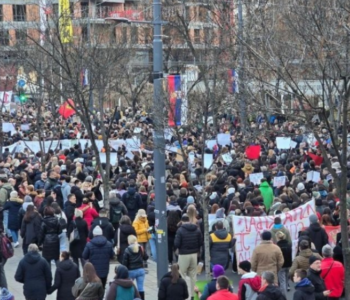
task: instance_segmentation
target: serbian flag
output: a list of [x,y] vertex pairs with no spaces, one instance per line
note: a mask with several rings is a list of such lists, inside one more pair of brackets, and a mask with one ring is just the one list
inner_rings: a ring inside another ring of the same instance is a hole
[[323,157],[316,155],[312,153],[308,152],[308,156],[316,163],[314,164],[318,166],[321,165],[323,161]]
[[239,93],[238,84],[238,74],[236,70],[235,69],[232,69],[228,70],[228,78],[229,88],[229,92],[233,94],[235,93]]
[[75,114],[74,105],[74,103],[72,99],[69,99],[63,103],[60,107],[58,111],[61,116],[66,119]]
[[260,145],[251,145],[246,148],[245,153],[248,159],[253,160],[258,159],[260,157],[261,147]]
[[168,124],[170,127],[179,126],[181,125],[181,118],[182,100],[181,93],[182,95],[181,88],[181,75],[169,75],[168,78],[168,84],[169,102],[170,106],[168,116]]

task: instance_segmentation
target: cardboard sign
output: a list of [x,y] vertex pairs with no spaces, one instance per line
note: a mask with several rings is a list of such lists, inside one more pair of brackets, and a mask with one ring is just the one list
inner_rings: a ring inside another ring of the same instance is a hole
[[217,141],[219,145],[223,146],[230,145],[231,143],[231,141],[230,134],[227,134],[221,133],[217,135]]
[[276,176],[278,177],[274,177],[273,185],[274,187],[278,187],[285,186],[286,180],[286,176]]
[[225,153],[227,154],[223,154],[222,157],[222,158],[226,164],[230,164],[233,160],[230,153]]
[[291,145],[291,138],[287,137],[277,137],[276,140],[276,144],[278,149],[290,149]]
[[264,177],[263,173],[261,172],[259,173],[255,173],[249,174],[249,178],[251,182],[255,185],[260,185],[261,181]]

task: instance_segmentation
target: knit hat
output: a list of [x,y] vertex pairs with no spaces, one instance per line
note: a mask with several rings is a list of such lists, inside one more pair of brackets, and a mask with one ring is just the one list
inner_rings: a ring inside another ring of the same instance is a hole
[[28,195],[27,194],[24,198],[24,202],[32,202],[32,198]]
[[17,198],[18,196],[18,192],[16,191],[12,191],[10,194],[10,198]]
[[309,265],[311,266],[314,262],[319,260],[320,261],[322,260],[318,257],[313,255],[309,257]]
[[193,196],[188,196],[187,199],[187,204],[193,204],[194,203],[194,199]]
[[5,288],[1,288],[0,300],[14,300],[14,296]]
[[225,218],[224,210],[225,209],[221,208],[217,210],[216,213],[216,218]]
[[309,220],[311,224],[314,224],[318,222],[318,217],[314,214],[309,216]]
[[298,192],[303,191],[305,188],[304,184],[301,182],[299,183],[298,184],[296,190]]
[[93,177],[92,176],[88,176],[85,178],[85,182],[89,182],[92,183],[93,181]]
[[231,195],[229,194],[234,194],[235,192],[235,188],[232,187],[228,189],[228,194]]
[[213,192],[210,196],[209,198],[212,200],[213,200],[217,197],[217,193],[215,192]]
[[250,272],[251,268],[251,263],[248,261],[243,261],[239,263],[239,268],[246,272]]
[[103,235],[103,233],[101,227],[97,225],[94,229],[93,232],[93,236],[99,236]]
[[217,277],[221,276],[225,274],[225,272],[224,268],[220,265],[214,265],[212,271],[214,279],[215,278],[219,278]]
[[262,240],[267,241],[271,240],[272,236],[270,231],[264,231],[261,235]]

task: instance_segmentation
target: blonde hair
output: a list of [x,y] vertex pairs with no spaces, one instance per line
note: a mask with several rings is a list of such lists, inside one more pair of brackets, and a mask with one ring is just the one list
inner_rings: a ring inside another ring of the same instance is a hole
[[283,232],[279,231],[277,232],[276,233],[276,238],[279,240],[284,240],[286,236],[285,235]]
[[190,205],[189,205],[186,212],[189,218],[191,223],[195,224],[197,223],[196,214],[197,216],[197,211],[194,205],[192,204]]
[[130,245],[134,245],[131,248],[134,253],[137,253],[139,250],[139,246],[137,242],[137,237],[133,235],[129,235],[128,238],[128,244]]

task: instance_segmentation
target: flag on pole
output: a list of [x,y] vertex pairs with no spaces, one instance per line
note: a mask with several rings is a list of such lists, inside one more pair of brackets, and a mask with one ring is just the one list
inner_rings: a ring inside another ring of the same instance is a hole
[[232,69],[228,70],[228,76],[229,88],[229,92],[233,94],[235,93],[239,93],[238,82],[238,74],[236,70],[235,69]]
[[169,102],[170,106],[168,116],[168,124],[170,127],[179,126],[181,125],[182,103],[181,77],[181,75],[169,75],[168,78],[168,84]]
[[69,43],[72,41],[73,33],[72,18],[71,20],[70,4],[69,0],[59,0],[59,31],[62,44],[63,43]]
[[66,119],[75,114],[74,103],[72,99],[69,99],[63,103],[60,107],[58,111],[61,116]]
[[89,85],[88,74],[88,69],[83,69],[81,72],[81,78],[82,86],[84,87]]

